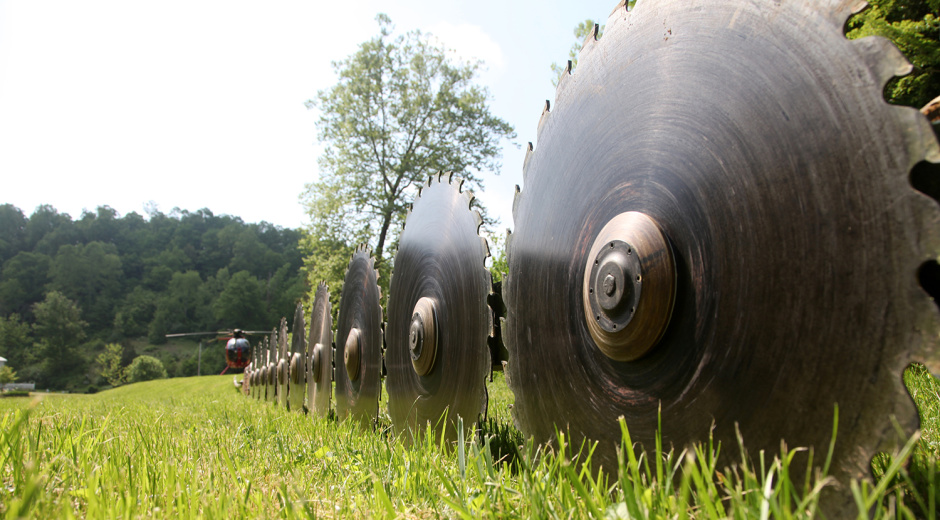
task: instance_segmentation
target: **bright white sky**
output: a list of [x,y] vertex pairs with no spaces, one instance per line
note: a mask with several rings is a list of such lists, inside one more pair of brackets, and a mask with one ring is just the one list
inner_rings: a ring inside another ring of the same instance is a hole
[[[369,0],[314,1],[164,0],[0,0],[0,203],[12,203],[28,214],[45,202],[76,218],[100,205],[109,205],[123,215],[132,211],[145,215],[144,205],[151,200],[166,214],[175,207],[192,211],[206,207],[214,213],[240,216],[247,222],[266,221],[293,229],[309,222],[298,198],[305,184],[317,178],[316,112],[305,109],[304,102],[336,82],[331,63],[354,52],[358,44],[377,34],[376,13],[387,12],[399,32],[416,29],[435,34],[461,56],[482,58],[488,68],[479,81],[490,89],[492,111],[515,126],[520,145],[533,140],[544,100],[554,98],[550,63],[566,61],[576,23],[589,17],[604,22],[616,0],[511,0],[453,1],[411,0],[384,2]],[[485,175],[486,191],[476,195],[501,222],[500,228],[512,227],[511,208],[514,184],[520,184],[524,150],[506,143],[501,176]]]

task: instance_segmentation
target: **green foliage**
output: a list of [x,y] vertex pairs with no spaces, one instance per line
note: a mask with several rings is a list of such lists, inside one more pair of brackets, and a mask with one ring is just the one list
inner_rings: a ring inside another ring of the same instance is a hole
[[31,328],[29,324],[22,321],[18,314],[12,314],[8,317],[0,316],[0,355],[6,358],[9,364],[18,367],[24,366],[34,361],[30,352],[30,348],[32,345],[31,333]]
[[114,321],[112,311],[121,288],[122,266],[116,245],[95,241],[84,245],[67,245],[61,246],[50,268],[51,282],[50,287],[61,292],[74,301],[84,310],[83,317],[92,326],[98,328],[109,325]]
[[96,361],[100,367],[100,373],[101,377],[105,378],[111,386],[116,387],[122,385],[126,380],[126,374],[122,364],[123,348],[120,344],[114,343],[110,343],[105,346],[105,351],[97,356]]
[[489,239],[491,262],[490,270],[493,283],[501,283],[504,275],[508,272],[508,263],[506,255],[506,236],[492,235]]
[[487,89],[473,83],[482,63],[455,63],[428,36],[416,30],[393,38],[391,22],[386,15],[378,15],[379,35],[361,44],[354,54],[332,65],[340,81],[333,87],[321,92],[307,104],[320,110],[318,129],[325,151],[319,160],[320,179],[308,185],[302,197],[311,218],[310,238],[307,242],[307,270],[311,286],[324,279],[338,295],[342,277],[334,277],[357,243],[369,241],[375,245],[374,251],[385,288],[397,236],[406,215],[408,202],[415,196],[418,186],[438,170],[455,171],[471,190],[481,187],[480,171],[499,171],[502,140],[516,137],[510,124],[490,113]]
[[18,378],[16,373],[9,364],[6,364],[2,367],[0,367],[0,388],[4,387],[7,383],[8,384],[16,382]]
[[[570,48],[568,57],[571,64],[572,71],[576,67],[580,51],[583,47],[583,43],[592,33],[596,24],[594,20],[589,18],[579,24],[574,28],[573,33],[575,37],[575,41]],[[567,67],[567,63],[562,65],[553,62],[551,65],[553,76],[552,82],[553,86],[557,86],[561,75],[565,73]],[[599,26],[596,38],[600,38],[605,26]]]
[[213,303],[213,310],[218,320],[241,324],[246,330],[253,329],[257,330],[272,326],[274,320],[267,316],[264,305],[265,300],[258,280],[247,271],[239,271],[228,279],[218,297]]
[[[153,344],[165,343],[165,333],[235,328],[268,328],[282,316],[289,316],[306,291],[302,253],[297,244],[305,234],[265,223],[247,224],[235,217],[214,215],[208,210],[193,212],[174,210],[169,216],[151,208],[147,221],[135,212],[122,216],[106,205],[83,213],[77,221],[47,205],[38,207],[28,218],[14,205],[0,205],[0,354],[14,362],[22,376],[47,388],[85,389],[96,373],[84,371],[99,352],[94,346],[116,341],[125,343],[125,356],[133,355],[132,339],[147,335]],[[53,290],[76,304],[90,344],[64,345],[70,361],[59,363],[47,359],[58,339],[41,337],[50,328],[36,329],[38,319],[33,310]],[[32,349],[33,342],[46,347]]]
[[870,8],[851,18],[848,23],[847,37],[851,39],[869,36],[882,36],[892,41],[904,54],[914,67],[912,74],[890,81],[885,91],[887,100],[892,103],[920,108],[940,94],[940,0],[868,0]]
[[6,315],[16,313],[28,319],[32,318],[32,305],[42,300],[45,294],[45,288],[50,279],[50,268],[52,260],[49,256],[38,252],[20,251],[3,264],[0,279],[0,314]]
[[37,350],[43,365],[45,383],[73,372],[81,363],[81,358],[77,349],[86,335],[85,330],[87,323],[81,319],[81,310],[78,305],[57,291],[50,291],[44,301],[33,306],[36,321],[33,327],[34,336],[38,339]]
[[154,357],[146,355],[142,355],[135,358],[126,370],[126,378],[128,383],[134,383],[159,379],[165,379],[167,375],[164,365],[160,360]]
[[0,207],[0,266],[15,254],[15,252],[20,250],[25,239],[26,223],[26,217],[20,209],[10,204],[2,204]]
[[[148,331],[148,324],[152,321],[156,308],[157,293],[137,285],[116,308],[113,324],[115,334],[119,337],[138,337],[146,335]],[[172,277],[172,270],[169,275]]]

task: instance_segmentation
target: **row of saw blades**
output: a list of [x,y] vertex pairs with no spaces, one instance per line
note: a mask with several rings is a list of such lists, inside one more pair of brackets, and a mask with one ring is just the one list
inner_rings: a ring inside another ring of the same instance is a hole
[[[937,308],[919,278],[922,268],[940,256],[940,210],[937,201],[911,187],[912,171],[936,173],[940,150],[927,120],[914,109],[885,104],[883,86],[911,66],[887,39],[846,39],[846,20],[863,5],[855,0],[643,0],[631,11],[621,2],[610,15],[602,38],[596,28],[583,45],[576,70],[560,77],[552,111],[547,103],[538,127],[538,147],[530,144],[513,207],[514,231],[507,240],[508,271],[502,292],[507,316],[500,335],[507,348],[507,380],[515,396],[513,418],[520,431],[540,442],[552,442],[561,431],[576,445],[596,441],[593,463],[616,468],[623,418],[637,444],[683,446],[709,438],[730,448],[742,438],[752,453],[778,449],[782,441],[826,454],[838,416],[838,441],[832,454],[832,475],[843,481],[868,474],[872,455],[900,443],[893,419],[909,434],[919,421],[900,374],[914,360],[939,369]],[[363,246],[354,253],[345,279],[332,350],[326,287],[318,288],[307,350],[287,351],[284,326],[265,352],[283,347],[283,353],[257,360],[251,383],[255,397],[299,406],[289,382],[295,366],[306,368],[307,405],[322,415],[329,408],[329,366],[335,383],[337,415],[371,424],[377,416],[385,363],[389,415],[397,431],[422,430],[428,423],[449,432],[460,417],[467,426],[486,411],[485,375],[496,361],[490,350],[494,328],[486,242],[479,236],[480,216],[470,206],[472,198],[450,177],[437,177],[424,185],[404,225],[390,285],[385,329],[374,261]]]
[[302,304],[296,307],[291,332],[288,336],[286,319],[282,319],[279,326],[254,349],[250,364],[246,367],[242,383],[242,390],[247,396],[260,400],[275,403],[290,410],[301,412],[307,410],[316,416],[325,417],[329,415],[332,390],[332,341],[329,293],[325,284],[320,284],[312,304],[310,325],[307,327]]
[[397,432],[422,432],[428,423],[438,432],[454,439],[458,423],[468,430],[487,409],[485,381],[492,364],[489,345],[493,330],[493,316],[488,302],[492,292],[491,277],[484,264],[489,254],[487,243],[478,233],[482,220],[478,212],[470,207],[474,197],[462,188],[462,182],[447,174],[438,174],[423,184],[402,229],[390,287],[387,323],[383,323],[382,298],[374,259],[366,246],[357,247],[347,267],[333,335],[328,287],[321,282],[312,303],[310,327],[306,334],[303,307],[297,306],[289,348],[286,321],[267,339],[246,371],[245,393],[257,399],[271,401],[294,411],[308,409],[323,417],[330,413],[330,390],[335,382],[336,417],[351,418],[370,428],[377,420],[383,380],[388,393],[388,413]]

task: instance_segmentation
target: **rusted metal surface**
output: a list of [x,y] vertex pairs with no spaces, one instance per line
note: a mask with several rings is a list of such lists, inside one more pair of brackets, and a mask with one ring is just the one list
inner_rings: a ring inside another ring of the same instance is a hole
[[[377,416],[381,387],[383,342],[382,311],[379,288],[377,284],[378,274],[374,267],[374,260],[365,246],[360,246],[353,255],[348,266],[342,291],[336,327],[336,359],[343,362],[338,363],[335,370],[336,414],[339,419],[352,418],[368,428],[373,428]],[[355,346],[355,352],[350,352],[351,356],[346,355],[347,346]]]
[[[938,310],[918,282],[919,267],[940,254],[938,203],[911,188],[908,175],[917,163],[940,161],[933,131],[918,110],[885,104],[881,88],[893,75],[910,69],[897,50],[883,39],[846,40],[842,29],[856,2],[663,0],[641,3],[630,13],[622,5],[611,14],[602,39],[587,38],[574,73],[560,78],[554,108],[540,120],[537,146],[526,158],[523,188],[514,205],[514,231],[508,244],[508,277],[502,292],[509,311],[503,336],[509,349],[508,377],[515,396],[514,417],[520,429],[540,442],[551,441],[557,431],[567,431],[577,447],[583,438],[598,441],[593,463],[614,468],[621,437],[616,418],[624,416],[634,441],[651,448],[660,416],[665,445],[683,446],[713,436],[725,447],[736,446],[736,423],[749,449],[777,451],[783,438],[791,446],[814,447],[817,455],[828,451],[834,407],[839,406],[840,428],[832,469],[838,479],[867,475],[872,454],[898,445],[892,417],[910,434],[918,425],[916,410],[902,383],[902,370],[913,360],[931,365],[937,358]],[[672,247],[676,274],[675,308],[660,341],[642,357],[620,362],[601,351],[590,331],[582,288],[593,245],[604,226],[619,214],[634,211],[652,217]]]
[[317,287],[311,309],[311,320],[308,339],[308,355],[306,364],[307,374],[307,405],[312,416],[328,417],[331,405],[332,386],[333,376],[332,320],[328,286],[322,282]]
[[[491,312],[486,302],[491,290],[489,273],[483,265],[489,251],[485,242],[477,233],[481,222],[480,215],[470,207],[473,195],[461,191],[459,181],[444,174],[426,182],[407,219],[400,240],[390,287],[388,310],[386,365],[388,370],[386,385],[389,395],[389,414],[397,431],[422,432],[429,421],[441,433],[447,424],[447,435],[454,437],[458,416],[462,417],[465,428],[469,428],[486,409],[485,377],[489,373],[491,361],[487,340],[491,331]],[[441,421],[446,411],[447,421]]]

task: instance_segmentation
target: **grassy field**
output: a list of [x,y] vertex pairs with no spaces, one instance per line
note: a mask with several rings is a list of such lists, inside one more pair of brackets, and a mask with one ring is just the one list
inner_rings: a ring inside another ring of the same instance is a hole
[[[557,452],[524,445],[518,455],[513,447],[522,438],[507,422],[511,394],[498,373],[490,389],[491,413],[486,435],[447,447],[430,440],[407,445],[385,432],[364,432],[353,424],[313,419],[243,397],[233,389],[231,376],[174,379],[135,384],[94,395],[47,395],[40,399],[18,398],[0,399],[0,513],[3,517],[180,518],[461,517],[584,518],[809,518],[817,514],[816,501],[827,479],[793,482],[787,476],[787,455],[761,462],[759,468],[717,468],[713,451],[706,446],[681,453],[653,453],[634,458],[630,449],[618,476],[600,477],[582,471],[564,444]],[[885,476],[879,484],[861,482],[854,488],[865,517],[935,517],[936,498],[937,422],[940,386],[925,370],[908,371],[907,377],[926,419],[922,442],[909,444],[899,458],[882,461],[878,469]],[[517,455],[513,463],[499,457]],[[901,464],[913,459],[907,471]]]

